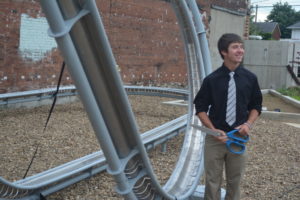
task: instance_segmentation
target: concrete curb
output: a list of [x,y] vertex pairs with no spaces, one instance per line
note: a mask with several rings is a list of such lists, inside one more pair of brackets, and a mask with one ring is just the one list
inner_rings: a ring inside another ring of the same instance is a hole
[[269,90],[269,93],[275,96],[280,98],[286,102],[293,105],[294,106],[298,108],[300,108],[300,101],[297,100],[288,96],[283,95],[278,92],[275,90]]
[[[272,120],[281,121],[286,121],[284,120],[292,121],[298,123],[300,123],[300,113],[288,113],[284,112],[268,111],[262,111],[261,116],[261,117]],[[287,103],[287,104],[291,104],[296,107],[299,108],[300,108],[300,101],[294,99],[288,96],[283,95],[276,91],[277,90],[268,89],[265,89],[261,90],[262,94],[270,94],[281,99]],[[163,102],[163,104],[165,104],[175,106],[188,106],[184,100],[175,100],[173,101]]]
[[263,118],[269,119],[272,120],[280,121],[284,121],[286,120],[295,122],[300,123],[300,114],[294,113],[277,112],[271,111],[262,111],[261,116]]
[[[262,111],[261,117],[268,119],[280,121],[284,121],[287,120],[295,122],[300,123],[300,113],[288,113],[284,112],[266,111]],[[276,91],[271,89],[265,89],[267,90],[262,90],[262,94],[268,94],[268,93],[281,99],[287,103],[292,105],[298,108],[300,108],[300,101],[294,99],[288,96],[283,95]]]

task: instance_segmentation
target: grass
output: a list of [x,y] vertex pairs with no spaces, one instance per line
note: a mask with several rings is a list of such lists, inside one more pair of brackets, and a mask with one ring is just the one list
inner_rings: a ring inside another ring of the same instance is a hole
[[295,99],[300,101],[300,87],[290,87],[288,88],[283,88],[276,90],[279,92],[283,95],[289,96]]

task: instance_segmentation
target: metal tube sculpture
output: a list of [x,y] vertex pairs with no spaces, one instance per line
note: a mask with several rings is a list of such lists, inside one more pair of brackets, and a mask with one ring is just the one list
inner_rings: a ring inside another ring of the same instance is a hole
[[[194,113],[192,101],[201,84],[201,80],[211,71],[208,48],[200,14],[194,0],[167,0],[173,7],[182,31],[188,67],[189,81],[189,105],[187,118],[185,138],[178,162],[170,178],[164,186],[160,185],[154,173],[143,142],[138,130],[124,87],[116,67],[116,63],[99,14],[94,0],[75,0],[71,1],[59,0],[40,0],[42,7],[50,27],[50,35],[54,37],[67,65],[101,147],[106,160],[108,173],[113,176],[117,184],[117,192],[126,199],[189,199],[193,193],[203,172],[203,157],[204,135],[188,124],[201,124]],[[0,197],[21,198],[26,199],[27,195],[36,194],[42,187],[47,186],[46,182],[35,185],[27,186],[10,183],[0,178]]]

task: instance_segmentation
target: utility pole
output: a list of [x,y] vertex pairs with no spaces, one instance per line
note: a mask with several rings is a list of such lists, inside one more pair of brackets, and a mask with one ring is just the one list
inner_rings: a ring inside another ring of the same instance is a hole
[[253,2],[252,4],[256,3],[255,10],[255,24],[257,22],[258,8],[258,3],[260,3],[265,2],[270,0],[261,0],[259,1]]
[[258,10],[258,4],[256,4],[255,18],[255,24],[257,22],[257,18]]

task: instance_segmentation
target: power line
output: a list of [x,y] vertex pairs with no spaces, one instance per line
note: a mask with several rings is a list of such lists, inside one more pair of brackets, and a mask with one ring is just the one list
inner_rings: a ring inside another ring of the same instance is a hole
[[[258,8],[273,8],[274,6],[275,5],[269,6],[260,6],[256,4],[256,6],[251,5],[253,6],[250,7],[255,8],[255,22],[257,22],[257,20]],[[300,7],[300,5],[291,5],[289,6],[296,7]]]
[[262,0],[260,1],[250,3],[253,4],[262,3],[268,1],[270,0]]
[[[261,8],[274,7],[273,5],[271,6],[260,6],[256,5],[256,7]],[[291,5],[289,6],[296,7],[300,6],[300,5]],[[254,6],[253,5],[253,7],[254,7]]]

